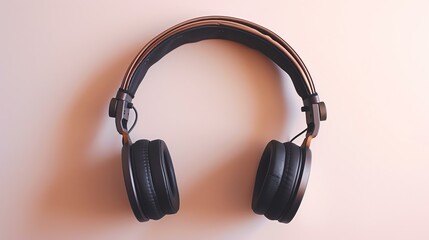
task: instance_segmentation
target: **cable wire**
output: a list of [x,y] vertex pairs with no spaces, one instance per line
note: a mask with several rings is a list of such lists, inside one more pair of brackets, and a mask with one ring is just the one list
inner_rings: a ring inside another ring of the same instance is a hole
[[130,133],[132,131],[136,124],[138,119],[138,114],[136,109],[133,105],[132,108],[133,109],[135,113],[135,117],[134,122],[131,127],[129,131],[127,132]]
[[297,138],[308,130],[308,128],[305,129],[301,132],[299,133],[294,137],[289,141],[292,142]]

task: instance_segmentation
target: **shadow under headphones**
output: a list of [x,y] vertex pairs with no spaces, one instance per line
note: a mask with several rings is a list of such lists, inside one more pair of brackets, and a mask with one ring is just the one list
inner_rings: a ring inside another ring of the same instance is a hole
[[115,118],[117,131],[122,135],[122,164],[126,189],[130,204],[136,218],[142,222],[152,219],[157,220],[168,214],[175,214],[179,209],[179,194],[172,162],[167,146],[163,140],[139,140],[133,144],[130,138],[127,126],[130,109],[135,109],[132,103],[132,99],[149,68],[172,50],[184,44],[197,42],[208,39],[222,39],[237,42],[259,51],[268,57],[289,75],[298,94],[302,98],[304,106],[300,109],[306,114],[307,129],[301,133],[307,132],[301,147],[291,142],[282,143],[273,139],[268,143],[262,155],[257,172],[253,191],[252,208],[255,213],[265,215],[268,219],[286,223],[290,222],[295,215],[303,197],[309,177],[311,162],[310,142],[318,134],[320,121],[326,120],[327,116],[325,104],[320,102],[310,75],[303,62],[292,48],[282,39],[274,33],[263,27],[245,20],[235,18],[219,16],[212,16],[192,19],[179,24],[163,32],[149,42],[139,53],[129,67],[115,98],[111,100],[109,108],[109,116]]

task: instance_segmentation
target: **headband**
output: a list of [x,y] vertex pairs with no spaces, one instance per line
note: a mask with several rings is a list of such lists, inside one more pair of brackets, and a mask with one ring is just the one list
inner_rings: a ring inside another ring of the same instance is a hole
[[259,25],[237,18],[218,16],[211,16],[192,19],[174,26],[160,34],[151,41],[141,50],[132,63],[124,77],[123,81],[116,97],[112,100],[109,114],[117,119],[117,128],[120,133],[127,133],[127,123],[130,106],[132,106],[131,101],[143,79],[150,67],[171,51],[180,46],[188,43],[192,43],[208,39],[222,39],[237,42],[259,51],[268,57],[289,75],[298,94],[303,100],[304,106],[301,111],[306,112],[306,120],[308,127],[307,136],[315,137],[318,133],[320,121],[326,119],[326,109],[324,103],[320,102],[310,75],[303,62],[297,54],[286,42],[273,32]]

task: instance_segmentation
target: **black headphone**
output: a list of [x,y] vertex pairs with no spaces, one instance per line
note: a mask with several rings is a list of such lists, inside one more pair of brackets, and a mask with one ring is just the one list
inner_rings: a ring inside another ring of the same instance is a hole
[[281,143],[275,140],[270,141],[263,152],[257,172],[254,188],[252,204],[253,211],[258,214],[263,214],[269,219],[287,223],[291,221],[295,215],[303,197],[309,176],[311,161],[310,141],[318,134],[320,122],[327,118],[325,103],[320,102],[310,75],[303,62],[292,48],[278,36],[266,28],[244,20],[236,18],[217,16],[192,19],[177,25],[163,32],[149,42],[139,53],[131,64],[115,97],[111,100],[109,108],[109,116],[115,118],[117,131],[122,135],[122,163],[126,189],[131,207],[137,219],[142,222],[151,219],[157,220],[168,214],[175,214],[179,208],[179,195],[172,161],[167,146],[163,140],[142,140],[132,143],[127,126],[130,109],[135,109],[132,103],[132,99],[149,68],[169,52],[182,45],[208,39],[224,39],[240,43],[261,52],[267,56],[289,75],[299,96],[304,100],[302,110],[306,115],[307,129],[301,133],[307,132],[301,147],[291,142]]

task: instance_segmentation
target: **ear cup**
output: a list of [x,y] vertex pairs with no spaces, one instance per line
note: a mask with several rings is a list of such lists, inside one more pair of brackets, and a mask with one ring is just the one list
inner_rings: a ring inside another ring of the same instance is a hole
[[293,192],[292,198],[290,203],[284,208],[282,213],[280,219],[278,219],[279,222],[288,223],[293,219],[300,205],[304,195],[307,185],[309,178],[311,166],[311,153],[310,149],[306,148],[304,149],[300,148],[301,152],[301,159],[298,176],[297,183]]
[[299,170],[301,165],[302,159],[302,152],[299,146],[291,142],[287,142],[284,144],[286,152],[285,164],[280,184],[277,192],[274,197],[273,201],[268,209],[265,213],[266,217],[271,220],[279,220],[284,213],[288,211],[288,210],[292,204],[295,192],[296,192],[299,175]]
[[175,174],[170,154],[166,145],[164,141],[160,140],[154,140],[149,143],[149,156],[151,171],[152,178],[155,191],[161,208],[164,213],[168,214],[172,214],[176,213],[179,209],[180,202],[179,198],[179,194],[177,186]]
[[132,144],[124,144],[121,151],[122,159],[122,167],[124,179],[125,186],[127,193],[130,205],[132,209],[134,214],[138,221],[143,222],[150,220],[143,212],[141,203],[140,198],[137,194],[138,190],[136,186],[133,167],[132,168],[131,152],[131,148]]
[[149,156],[149,140],[140,140],[132,144],[130,151],[131,151],[131,163],[133,171],[134,180],[136,185],[137,193],[143,213],[150,219],[157,220],[161,218],[165,215],[160,207],[158,202],[158,198],[154,189],[151,172]]
[[256,176],[253,194],[252,203],[252,208],[255,213],[260,214],[264,214],[270,206],[279,188],[284,170],[285,154],[286,153],[284,145],[276,140],[271,140],[267,145],[262,155],[258,168]]

